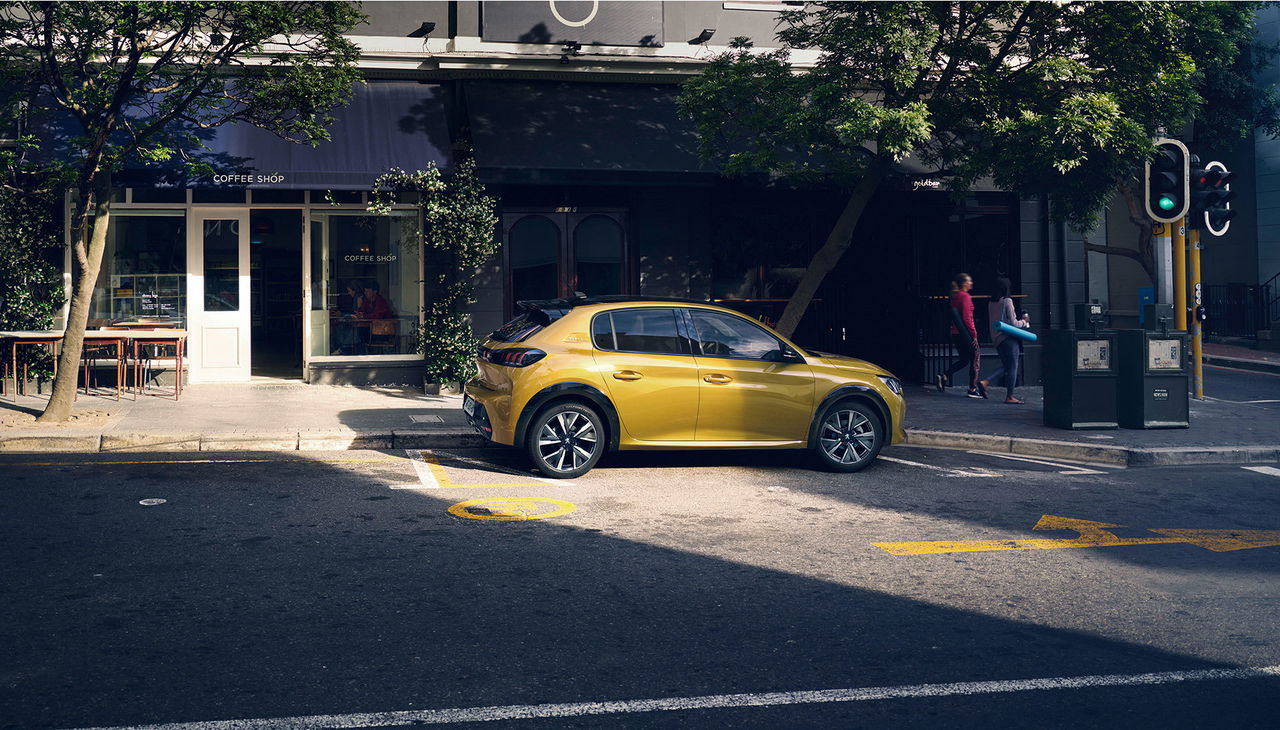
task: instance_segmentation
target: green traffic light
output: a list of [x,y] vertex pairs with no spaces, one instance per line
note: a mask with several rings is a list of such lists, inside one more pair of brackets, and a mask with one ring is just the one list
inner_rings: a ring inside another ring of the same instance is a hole
[[1161,196],[1158,201],[1158,206],[1163,210],[1168,211],[1174,209],[1175,205],[1175,201],[1171,198],[1167,196]]

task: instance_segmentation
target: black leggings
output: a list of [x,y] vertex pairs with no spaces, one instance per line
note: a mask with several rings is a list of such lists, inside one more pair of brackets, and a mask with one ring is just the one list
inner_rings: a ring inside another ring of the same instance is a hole
[[968,366],[970,370],[970,390],[976,390],[980,369],[980,353],[972,337],[967,332],[953,335],[953,342],[957,350],[959,358],[946,369],[945,376],[950,384],[953,375]]

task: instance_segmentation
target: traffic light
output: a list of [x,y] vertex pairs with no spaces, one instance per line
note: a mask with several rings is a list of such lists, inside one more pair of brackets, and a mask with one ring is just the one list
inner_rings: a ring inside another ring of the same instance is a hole
[[1189,205],[1188,173],[1190,156],[1185,145],[1176,140],[1162,138],[1155,140],[1158,155],[1145,166],[1146,213],[1154,220],[1166,223],[1173,223],[1186,215]]
[[1235,212],[1231,210],[1230,203],[1236,195],[1231,189],[1231,183],[1236,177],[1235,173],[1228,171],[1223,163],[1214,161],[1203,167],[1191,170],[1191,210],[1189,214],[1189,225],[1194,228],[1207,231],[1214,236],[1224,235]]

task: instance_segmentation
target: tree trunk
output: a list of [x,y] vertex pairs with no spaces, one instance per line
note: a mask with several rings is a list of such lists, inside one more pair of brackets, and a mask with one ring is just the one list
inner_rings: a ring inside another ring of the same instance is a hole
[[[74,279],[65,332],[49,402],[37,421],[44,423],[62,422],[68,419],[71,413],[76,390],[85,332],[95,284],[99,276],[110,219],[110,184],[96,181],[90,186],[79,186],[79,200],[88,202],[77,205],[77,221],[78,234],[73,238],[74,254],[80,265],[79,275]],[[90,233],[88,211],[92,204],[95,213]]]
[[826,276],[838,263],[851,244],[854,231],[862,213],[887,173],[884,164],[876,160],[852,191],[841,214],[822,247],[814,254],[804,274],[791,297],[775,329],[785,337],[791,337]]

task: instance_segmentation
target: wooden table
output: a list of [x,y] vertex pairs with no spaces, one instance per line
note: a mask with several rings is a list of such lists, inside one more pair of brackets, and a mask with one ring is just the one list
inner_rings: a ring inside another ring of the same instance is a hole
[[167,346],[171,345],[175,347],[175,378],[174,391],[175,401],[180,398],[183,385],[183,366],[185,346],[188,335],[187,331],[182,329],[151,329],[147,330],[130,330],[121,332],[132,344],[134,383],[134,399],[143,390],[142,375],[143,369],[140,348],[144,346]]
[[[50,347],[54,359],[55,375],[58,355],[58,348],[64,336],[62,331],[45,330],[41,331],[0,331],[0,340],[9,341],[11,349],[11,366],[14,380],[13,399],[16,403],[20,389],[17,353],[19,345],[45,345]],[[24,364],[22,380],[25,385],[27,368]]]
[[[96,330],[86,330],[83,341],[87,344],[115,344],[117,356],[117,399],[119,399],[125,368],[125,343],[130,343],[132,352],[135,395],[141,390],[141,362],[139,347],[147,345],[173,345],[175,349],[175,400],[180,397],[182,386],[182,369],[187,332],[180,329],[100,329]],[[17,355],[19,345],[49,345],[54,353],[56,367],[58,349],[65,338],[65,331],[46,330],[42,331],[0,331],[0,341],[9,341],[11,346],[11,363],[14,375],[14,386],[13,397],[16,402],[19,390],[19,377]],[[23,381],[25,383],[25,367]]]

